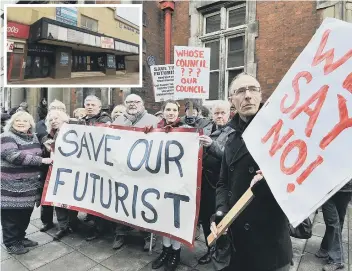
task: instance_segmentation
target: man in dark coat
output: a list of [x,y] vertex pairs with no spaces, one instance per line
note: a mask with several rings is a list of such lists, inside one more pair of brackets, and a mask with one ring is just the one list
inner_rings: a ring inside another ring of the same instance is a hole
[[[230,111],[230,104],[226,101],[217,101],[212,108],[212,113],[213,119],[212,123],[203,129],[204,135],[200,136],[200,143],[204,146],[203,151],[203,159],[201,197],[199,218],[202,225],[204,235],[206,241],[208,235],[211,233],[210,228],[210,218],[215,212],[215,195],[216,183],[218,182],[221,165],[221,161],[224,151],[225,144],[229,135],[233,132],[232,128],[226,125],[229,119]],[[210,249],[208,246],[208,252],[198,260],[199,264],[208,264],[211,260],[210,253]]]
[[[84,106],[86,110],[86,116],[82,119],[86,125],[94,125],[100,123],[106,123],[108,124],[112,122],[110,115],[106,113],[101,111],[102,106],[101,102],[99,98],[93,95],[88,95],[84,102]],[[86,218],[83,220],[87,222],[91,220],[93,221],[93,225],[88,234],[85,240],[90,241],[96,239],[100,235],[101,235],[107,231],[111,230],[113,225],[112,222],[106,220],[100,217],[92,216],[94,215],[87,214]]]
[[[230,125],[235,131],[230,135],[226,144],[222,161],[220,177],[216,191],[216,208],[217,212],[227,213],[250,187],[254,195],[252,202],[247,206],[230,227],[227,234],[230,234],[235,250],[232,254],[230,264],[226,270],[237,271],[289,271],[292,258],[292,246],[289,231],[287,218],[276,201],[257,164],[249,152],[243,139],[242,134],[251,121],[258,112],[262,98],[260,84],[255,78],[247,74],[241,74],[232,81],[230,88],[231,100],[238,112],[231,121]],[[212,233],[217,233],[216,225],[212,222]]]

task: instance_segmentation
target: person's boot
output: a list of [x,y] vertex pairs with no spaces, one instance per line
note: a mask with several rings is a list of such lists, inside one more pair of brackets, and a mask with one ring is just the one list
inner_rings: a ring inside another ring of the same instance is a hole
[[113,249],[117,250],[121,248],[125,243],[125,237],[124,235],[120,235],[116,234],[113,242]]
[[207,253],[201,257],[198,261],[198,262],[200,265],[204,265],[210,263],[211,261],[211,257],[209,249],[208,249]]
[[168,260],[171,254],[172,247],[167,247],[163,246],[163,248],[162,252],[152,263],[152,269],[158,269],[167,263]]
[[100,234],[99,234],[98,230],[94,227],[93,228],[89,230],[88,234],[85,239],[87,241],[91,241],[98,238]]
[[53,238],[54,241],[58,241],[62,239],[64,236],[68,235],[69,231],[68,229],[64,229],[62,230],[58,230],[60,231],[56,232]]
[[38,245],[38,242],[30,240],[31,239],[25,238],[24,238],[23,242],[22,242],[25,248],[30,247],[34,247]]
[[8,247],[7,248],[7,252],[10,254],[20,255],[29,252],[29,249],[24,247],[23,243],[21,242],[16,242],[16,243]]
[[43,226],[40,230],[40,232],[45,232],[53,228],[54,226],[54,224],[52,223],[46,223],[48,224],[44,224]]
[[340,263],[337,263],[331,262],[323,266],[322,270],[325,271],[335,271],[341,269],[345,268],[344,267],[344,264]]
[[171,254],[167,262],[165,267],[165,271],[175,271],[177,268],[180,262],[180,254],[181,248],[177,250],[172,249],[171,252]]

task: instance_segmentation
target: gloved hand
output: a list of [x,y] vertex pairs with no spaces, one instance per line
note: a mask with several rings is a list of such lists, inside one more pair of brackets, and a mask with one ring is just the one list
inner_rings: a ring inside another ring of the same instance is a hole
[[144,133],[146,134],[150,132],[153,128],[153,126],[147,126],[145,127],[144,128]]

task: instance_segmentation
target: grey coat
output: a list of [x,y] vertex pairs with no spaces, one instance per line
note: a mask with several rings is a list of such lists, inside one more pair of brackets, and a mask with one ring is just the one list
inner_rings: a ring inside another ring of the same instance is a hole
[[159,121],[159,120],[157,117],[146,112],[144,114],[137,122],[133,123],[124,115],[117,117],[113,123],[115,125],[143,128],[147,126],[153,126],[153,128],[156,128]]

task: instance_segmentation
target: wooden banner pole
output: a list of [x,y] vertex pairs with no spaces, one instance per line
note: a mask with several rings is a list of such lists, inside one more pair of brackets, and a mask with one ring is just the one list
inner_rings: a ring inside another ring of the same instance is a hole
[[216,240],[224,233],[233,222],[248,205],[252,200],[254,197],[250,187],[247,190],[237,202],[226,215],[220,222],[217,226],[218,232],[217,237],[216,239],[212,233],[207,237],[208,244],[209,246],[213,245]]

